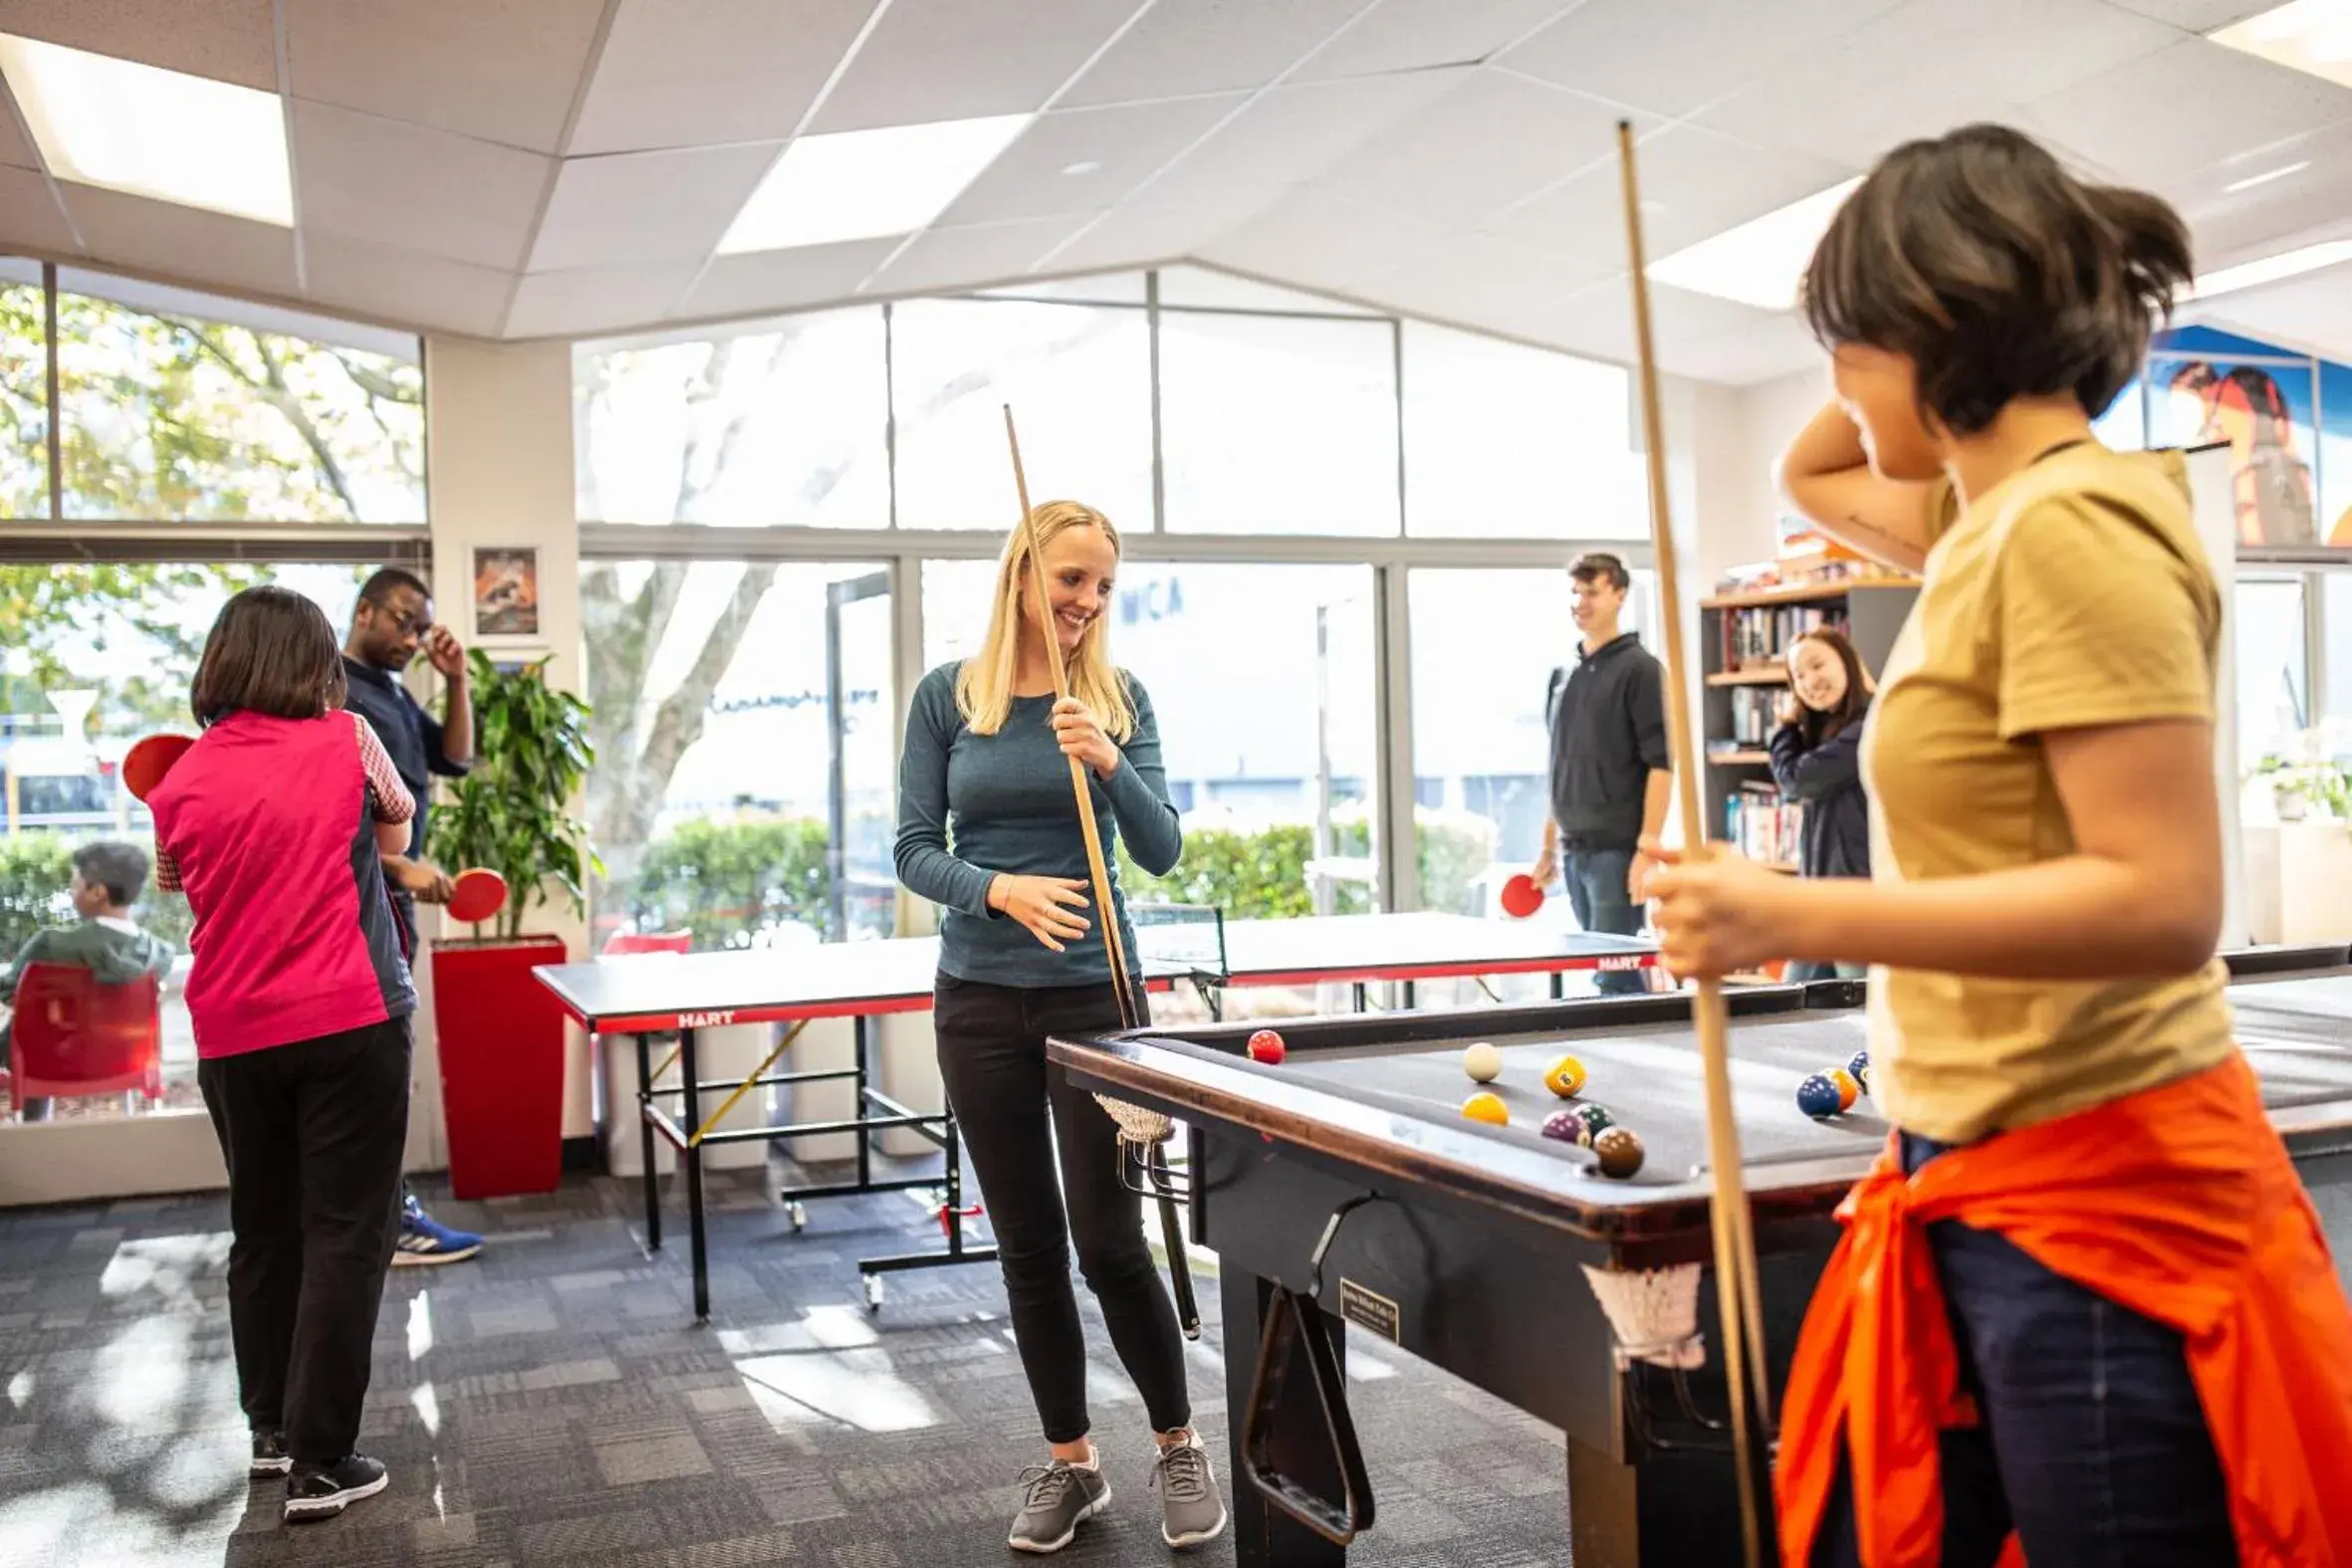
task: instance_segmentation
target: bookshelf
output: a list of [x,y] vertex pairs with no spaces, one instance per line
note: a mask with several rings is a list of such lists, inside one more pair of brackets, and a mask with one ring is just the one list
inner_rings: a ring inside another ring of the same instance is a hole
[[1768,747],[1776,706],[1788,687],[1783,656],[1790,641],[1820,623],[1840,625],[1875,680],[1917,595],[1917,579],[1897,576],[1855,576],[1773,584],[1724,592],[1702,599],[1701,643],[1704,660],[1703,748],[1707,763],[1701,783],[1710,839],[1730,841],[1752,858],[1791,873],[1796,869],[1799,808],[1781,802],[1770,779]]

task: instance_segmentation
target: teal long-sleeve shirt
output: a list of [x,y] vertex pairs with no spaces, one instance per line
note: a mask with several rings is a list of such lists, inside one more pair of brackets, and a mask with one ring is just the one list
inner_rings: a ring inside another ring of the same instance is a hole
[[[1109,973],[1090,889],[1085,893],[1087,933],[1056,954],[1016,920],[988,908],[987,893],[997,873],[1088,879],[1089,872],[1066,760],[1054,740],[1051,696],[1016,698],[1005,726],[993,737],[973,733],[956,708],[958,661],[931,670],[918,685],[910,704],[902,756],[894,865],[906,889],[941,906],[942,971],[955,978],[1025,989],[1108,984]],[[1181,828],[1167,793],[1155,715],[1142,684],[1121,672],[1137,717],[1117,771],[1107,780],[1086,771],[1130,968],[1138,963],[1113,847],[1122,836],[1135,863],[1156,876],[1174,868],[1181,853]]]

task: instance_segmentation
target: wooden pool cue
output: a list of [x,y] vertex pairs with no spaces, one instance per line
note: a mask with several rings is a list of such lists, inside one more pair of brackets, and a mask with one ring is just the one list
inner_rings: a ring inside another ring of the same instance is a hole
[[[1143,1015],[1132,991],[1089,786],[1087,766],[1076,757],[1068,757],[1068,764],[1089,870],[1096,922],[1100,926],[1122,1028],[1135,1028]],[[1042,560],[1042,551],[1029,496],[1012,408],[1003,404],[1007,436],[1021,512],[1024,540],[1030,560],[1031,594],[1044,651],[1052,670],[1058,702],[1070,696],[1066,666],[1055,634],[1050,588]]]
[[[1747,1565],[1756,1568],[1762,1560],[1763,1535],[1755,1446],[1764,1429],[1750,1426],[1752,1401],[1760,1421],[1766,1421],[1768,1377],[1764,1360],[1761,1303],[1739,1134],[1735,1120],[1728,1060],[1728,1018],[1720,979],[1700,978],[1693,1008],[1703,1066],[1713,1190],[1711,1221]],[[1660,601],[1671,751],[1689,858],[1710,854],[1705,841],[1686,678],[1687,667],[1663,448],[1663,427],[1654,354],[1631,121],[1619,121],[1618,137],[1636,331],[1637,359]]]

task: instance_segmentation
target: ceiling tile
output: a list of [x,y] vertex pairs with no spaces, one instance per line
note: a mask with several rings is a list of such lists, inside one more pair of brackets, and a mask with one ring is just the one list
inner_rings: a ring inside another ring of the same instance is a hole
[[940,220],[947,224],[979,223],[1104,209],[1116,203],[1246,102],[1246,95],[1230,94],[1152,104],[1058,112],[1043,115],[951,204]]
[[1670,371],[1730,385],[1750,385],[1820,367],[1825,362],[1822,350],[1794,317],[1776,316],[1726,332],[1676,340],[1670,348],[1661,348],[1662,363],[1671,355]]
[[1254,212],[1281,190],[1318,175],[1368,141],[1469,83],[1475,73],[1465,68],[1280,88],[1265,94],[1143,189],[1137,199],[1157,204],[1195,202],[1210,206],[1238,204],[1240,213]]
[[531,253],[530,269],[540,271],[665,260],[700,261],[709,256],[782,148],[774,142],[565,159]]
[[1364,292],[1384,303],[1465,324],[1500,328],[1513,319],[1531,320],[1559,311],[1568,298],[1621,272],[1621,264],[1594,260],[1484,235],[1454,235],[1442,246],[1383,274]]
[[20,114],[4,80],[0,80],[0,165],[37,169],[42,166],[40,157],[24,129]]
[[2193,33],[2207,33],[2275,7],[2281,0],[2109,0],[2121,8]]
[[1478,64],[1559,14],[1576,8],[1581,0],[1488,0],[1468,5],[1459,0],[1384,0],[1307,59],[1291,80],[1302,82]]
[[659,322],[692,282],[698,263],[671,263],[533,273],[522,277],[504,328],[504,336],[521,337],[590,334],[648,327]]
[[[1460,237],[1439,226],[1350,198],[1319,195],[1309,189],[1296,191],[1264,212],[1192,252],[1201,259],[1260,276],[1314,280],[1319,287],[1357,296],[1374,279],[1453,247]],[[1474,275],[1477,264],[1465,258],[1458,270]]]
[[1164,197],[1148,197],[1098,216],[1090,225],[1076,233],[1040,264],[1056,271],[1094,271],[1173,260],[1198,253],[1228,231],[1259,214],[1269,203],[1268,196],[1254,188],[1205,186]]
[[[1470,227],[1579,170],[1613,156],[1618,110],[1590,98],[1483,67],[1460,87],[1392,126],[1335,165],[1317,184],[1327,189],[1392,206],[1440,222]],[[1649,128],[1636,114],[1638,129]]]
[[72,233],[51,190],[47,177],[38,171],[0,165],[0,242],[52,253],[71,254],[77,249]]
[[319,228],[510,272],[520,268],[538,210],[556,163],[551,158],[449,132],[298,100],[295,112],[299,214],[306,233]]
[[1036,111],[1135,13],[1137,0],[1038,0],[1022,5],[977,4],[972,0],[895,0],[821,109],[810,129],[826,132]]
[[783,6],[772,0],[620,0],[568,148],[573,154],[591,154],[790,137],[872,10],[875,0],[798,0]]
[[[2289,246],[2309,230],[2352,215],[2352,159],[2340,154],[2347,133],[2339,128],[2288,139],[2203,169],[2172,174],[2153,182],[2153,188],[2170,200],[2192,226],[2197,262],[2204,271]],[[2229,184],[2266,174],[2276,175],[2246,189],[2231,192]]]
[[[1686,124],[1674,124],[1639,141],[1637,163],[1644,208],[1644,241],[1648,254],[1658,258],[1841,182],[1857,170],[1800,154],[1768,151]],[[1623,266],[1626,252],[1620,169],[1614,157],[1491,220],[1485,228],[1498,235]]]
[[79,184],[62,183],[67,205],[92,257],[120,266],[187,281],[291,297],[296,291],[293,232],[277,226]]
[[516,280],[514,274],[363,240],[323,233],[305,233],[305,258],[310,298],[320,305],[413,328],[478,336],[496,336]]
[[2178,32],[2094,0],[1910,0],[1823,51],[1810,55],[1698,116],[1702,124],[1760,145],[1803,152],[1834,161],[1870,163],[1905,139],[1936,134],[1977,118],[2014,121],[2022,105],[2179,42]]
[[195,6],[184,0],[0,0],[0,31],[274,93],[277,89],[273,0],[210,0]]
[[1498,63],[1548,82],[1668,115],[1683,115],[1765,75],[1780,63],[1813,53],[1891,9],[1899,0],[1776,0],[1768,6],[1728,0],[1590,0],[1498,58]]
[[[2209,166],[2329,125],[2352,120],[2352,90],[2200,40],[2186,40],[2030,104],[2034,120],[2128,178],[2153,182]],[[2352,139],[2349,132],[2331,137],[2337,157]]]
[[[1769,313],[1658,284],[1650,289],[1654,342],[1662,369],[1674,370],[1684,348],[1724,335],[1752,330],[1774,319]],[[1636,351],[1631,291],[1624,277],[1620,276],[1578,291],[1564,299],[1548,330],[1560,336],[1555,339],[1584,351],[1625,363],[1634,362]]]
[[290,74],[296,95],[547,153],[557,152],[603,12],[603,0],[285,0]]
[[715,258],[673,315],[684,318],[718,317],[781,311],[853,298],[857,289],[903,243],[900,236],[789,250]]
[[2236,295],[2228,296],[2193,310],[2193,319],[2291,348],[2297,347],[2341,359],[2352,355],[2352,264],[2346,264]]
[[1084,215],[1065,215],[996,224],[933,228],[920,235],[891,263],[872,278],[869,287],[873,292],[895,295],[934,290],[959,289],[1016,278],[1032,270],[1086,222]]
[[1261,87],[1276,79],[1363,10],[1370,0],[1160,0],[1074,86],[1064,103],[1073,106],[1092,106]]

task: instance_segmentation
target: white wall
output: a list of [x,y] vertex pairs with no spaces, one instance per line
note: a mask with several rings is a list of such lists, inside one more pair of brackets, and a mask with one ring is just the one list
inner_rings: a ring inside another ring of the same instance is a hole
[[[542,647],[552,655],[548,679],[559,688],[580,691],[583,675],[573,445],[572,358],[569,344],[501,344],[435,337],[426,343],[429,514],[432,519],[435,602],[439,618],[470,642],[472,550],[478,547],[536,547],[541,635],[516,651]],[[418,1030],[409,1156],[412,1167],[446,1165],[436,1042],[430,1020],[429,964],[418,974],[427,1002]],[[586,1136],[593,1132],[588,1058],[583,1036],[574,1028],[568,1048],[564,1136]],[[540,908],[524,929],[561,935],[577,958],[588,940],[585,922],[560,903]],[[431,939],[437,915],[426,913],[424,937]]]

